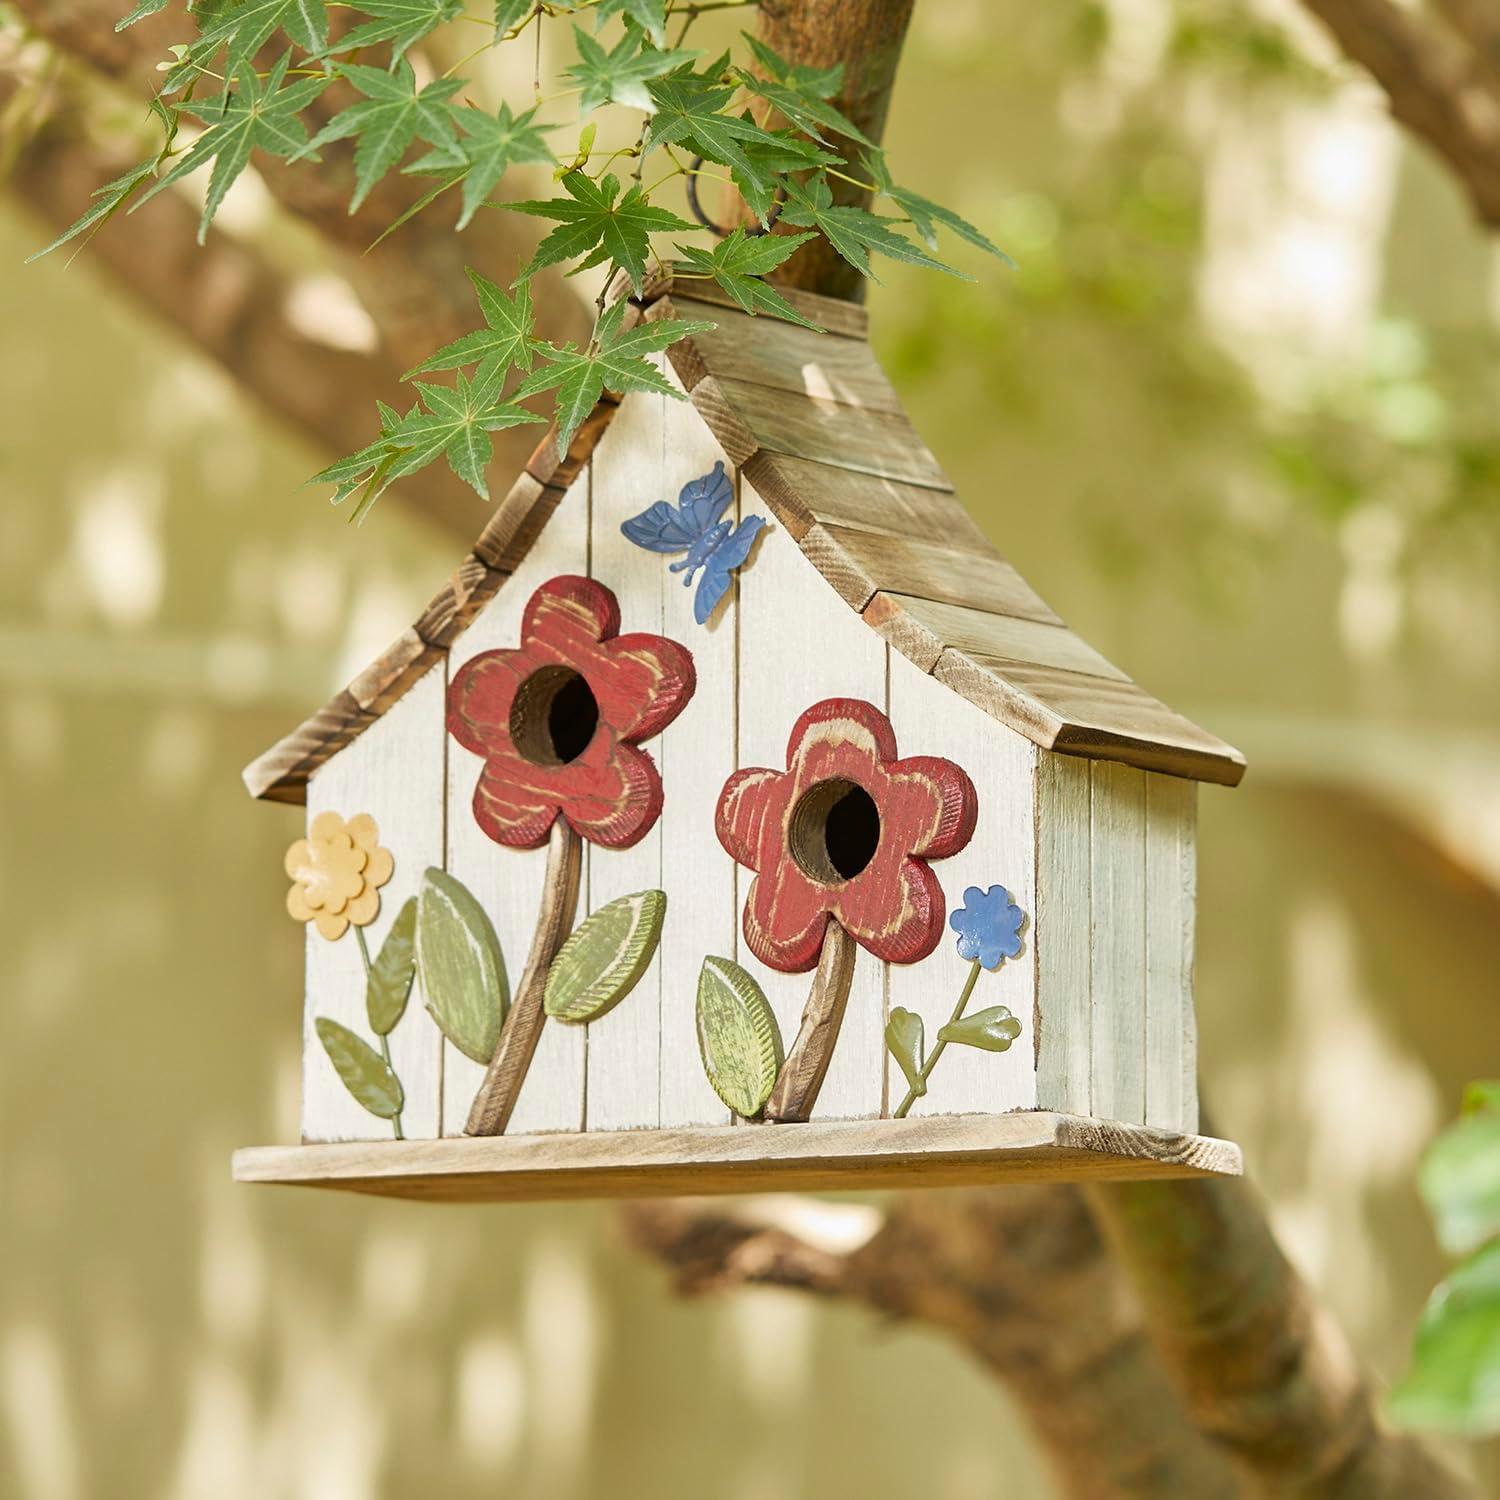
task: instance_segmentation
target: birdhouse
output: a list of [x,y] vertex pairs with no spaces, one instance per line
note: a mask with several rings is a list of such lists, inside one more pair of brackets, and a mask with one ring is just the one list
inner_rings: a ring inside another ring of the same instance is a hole
[[862,310],[793,294],[796,309],[826,333],[742,313],[709,283],[661,278],[623,317],[701,319],[714,325],[658,355],[662,390],[599,403],[564,454],[545,441],[424,614],[350,685],[245,771],[255,797],[306,805],[306,829],[287,854],[288,912],[305,930],[302,1144],[241,1150],[237,1177],[437,1199],[480,1200],[1237,1173],[1238,1149],[1198,1134],[1193,987],[1196,784],[1238,782],[1243,757],[1150,696],[1066,626],[986,540],[907,418],[868,345]]

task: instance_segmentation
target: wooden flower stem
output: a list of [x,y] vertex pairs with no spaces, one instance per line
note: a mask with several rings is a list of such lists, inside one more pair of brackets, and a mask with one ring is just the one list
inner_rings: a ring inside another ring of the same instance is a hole
[[[352,923],[367,980],[368,983],[372,965],[366,938],[362,927]],[[383,1059],[394,1075],[394,1069],[387,1034],[380,1033],[379,1038],[380,1050]],[[405,1139],[400,1109],[391,1118],[395,1139]]]
[[543,995],[549,967],[574,924],[581,876],[582,840],[560,814],[551,827],[540,911],[526,967],[484,1079],[474,1099],[465,1129],[469,1136],[487,1136],[504,1134],[544,1025]]
[[763,1115],[770,1122],[808,1121],[826,1075],[844,1015],[853,976],[856,951],[854,940],[837,920],[830,917],[817,970],[803,1013],[799,1034],[782,1067]]
[[[905,1118],[916,1099],[925,1094],[927,1080],[947,1045],[946,1041],[940,1038],[935,1044],[919,1071],[920,1088],[912,1087],[893,1114],[893,1118]],[[981,963],[977,959],[971,963],[970,972],[950,1020],[950,1025],[960,1020],[974,989],[981,971]]]

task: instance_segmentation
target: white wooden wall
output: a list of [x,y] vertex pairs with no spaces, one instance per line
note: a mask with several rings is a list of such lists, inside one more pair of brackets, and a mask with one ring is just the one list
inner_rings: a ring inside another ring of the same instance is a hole
[[[790,1047],[812,976],[777,974],[748,954],[739,931],[749,877],[723,852],[713,830],[721,785],[738,765],[783,768],[789,732],[801,710],[831,695],[866,699],[890,714],[901,754],[942,754],[959,762],[977,784],[980,808],[974,839],[958,856],[935,864],[951,912],[968,886],[1004,885],[1027,915],[1021,955],[980,978],[968,1009],[1008,1005],[1023,1031],[1006,1054],[948,1047],[913,1115],[1048,1108],[1165,1125],[1196,1124],[1191,988],[1194,785],[1040,751],[894,653],[836,595],[784,530],[771,521],[730,599],[707,629],[692,620],[693,589],[620,534],[619,523],[726,457],[689,403],[630,395],[517,571],[454,644],[448,659],[311,780],[307,812],[373,813],[397,867],[370,935],[373,949],[428,864],[442,864],[473,890],[493,918],[514,987],[526,962],[547,854],[499,847],[478,829],[470,808],[480,760],[445,735],[445,682],[478,652],[517,645],[523,608],[538,585],[564,572],[596,576],[618,595],[624,631],[662,632],[693,650],[699,685],[679,719],[645,745],[665,779],[665,811],[653,831],[631,850],[586,850],[579,917],[624,893],[660,886],[669,896],[661,949],[646,976],[622,1005],[585,1029],[547,1021],[509,1129],[513,1133],[730,1123],[702,1073],[694,1021],[697,976],[705,954],[743,963],[762,984]],[[822,1118],[879,1117],[898,1105],[906,1084],[884,1050],[884,1022],[896,1004],[922,1015],[930,1049],[969,972],[948,929],[934,955],[916,967],[883,965],[861,949],[839,1042],[814,1114]],[[363,975],[353,938],[332,946],[309,934],[303,1131],[306,1140],[379,1139],[391,1132],[347,1098],[311,1028],[314,1015],[331,1015],[365,1036]],[[444,1042],[423,1008],[419,986],[391,1044],[408,1097],[404,1124],[409,1137],[461,1134],[482,1069]],[[747,482],[739,480],[735,517],[772,514]]]
[[1083,760],[1041,751],[1037,779],[1037,930],[1040,1026],[1037,1105],[1107,1119],[1197,1131],[1196,1034],[1192,989],[1197,784],[1108,762]]
[[[393,878],[382,888],[379,915],[364,931],[373,959],[403,902],[418,890],[425,868],[444,863],[444,673],[436,666],[357,740],[318,770],[309,783],[307,802],[308,823],[326,810],[347,818],[366,812],[376,819],[380,843],[394,855]],[[391,1138],[392,1125],[365,1112],[344,1090],[313,1028],[318,1015],[334,1019],[375,1045],[367,1020],[365,972],[353,928],[333,943],[323,940],[312,923],[307,925],[302,1132],[304,1140],[325,1141]],[[390,1037],[393,1066],[406,1092],[402,1127],[409,1138],[438,1135],[444,1040],[425,1010],[416,984],[405,1015]]]

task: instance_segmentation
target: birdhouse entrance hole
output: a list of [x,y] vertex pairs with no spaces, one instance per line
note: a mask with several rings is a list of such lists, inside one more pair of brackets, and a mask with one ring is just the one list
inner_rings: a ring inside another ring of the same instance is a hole
[[510,717],[510,730],[513,743],[521,755],[535,764],[549,766],[568,764],[581,756],[593,738],[599,723],[599,705],[585,677],[570,668],[558,665],[541,668],[527,677],[515,694]]
[[880,815],[873,799],[861,785],[846,779],[836,778],[817,783],[801,797],[793,813],[789,842],[792,854],[803,871],[813,879],[827,885],[841,884],[864,872],[876,853],[881,833]]

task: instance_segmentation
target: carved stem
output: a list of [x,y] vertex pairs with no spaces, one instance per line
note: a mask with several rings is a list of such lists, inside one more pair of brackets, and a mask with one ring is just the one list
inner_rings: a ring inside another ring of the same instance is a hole
[[765,1120],[780,1122],[804,1121],[808,1120],[825,1077],[842,1022],[852,980],[856,950],[853,939],[836,919],[830,917],[818,966],[804,1011],[798,1037],[783,1065],[765,1110]]
[[[957,1023],[962,1017],[981,971],[980,961],[976,960],[971,963],[970,971],[950,1020],[950,1024]],[[926,1092],[925,1085],[936,1063],[947,1046],[947,1042],[940,1037],[929,1054],[919,1072],[922,1095]],[[919,1094],[917,1087],[912,1087],[894,1113],[893,1118],[905,1118]]]
[[484,1079],[474,1099],[466,1126],[468,1136],[503,1135],[532,1059],[544,1023],[543,994],[549,967],[574,923],[580,884],[582,852],[581,839],[560,814],[551,828],[540,911],[526,967]]
[[[368,984],[372,966],[366,938],[362,927],[354,923],[353,928]],[[382,1058],[395,1077],[388,1037],[383,1033],[378,1036]],[[395,1139],[405,1139],[401,1111],[397,1110],[391,1120]]]

